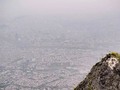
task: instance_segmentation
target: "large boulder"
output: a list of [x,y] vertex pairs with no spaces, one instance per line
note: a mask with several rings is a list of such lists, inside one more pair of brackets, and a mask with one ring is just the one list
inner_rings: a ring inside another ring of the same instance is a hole
[[80,84],[73,90],[120,90],[120,54],[112,52],[112,53],[107,54],[103,59],[102,57],[102,60],[94,65],[91,70],[90,72],[82,82],[80,82]]

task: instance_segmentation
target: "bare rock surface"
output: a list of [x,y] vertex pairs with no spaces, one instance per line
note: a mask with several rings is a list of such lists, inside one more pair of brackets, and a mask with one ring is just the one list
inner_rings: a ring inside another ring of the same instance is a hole
[[103,59],[102,57],[102,60],[94,65],[91,70],[90,72],[82,82],[80,82],[80,84],[73,90],[120,90],[120,55],[117,53],[113,53],[115,52],[107,54]]

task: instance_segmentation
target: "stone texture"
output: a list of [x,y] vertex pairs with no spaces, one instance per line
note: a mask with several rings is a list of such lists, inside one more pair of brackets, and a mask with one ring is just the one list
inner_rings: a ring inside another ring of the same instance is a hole
[[110,58],[113,58],[113,55],[112,54],[108,54],[103,58],[102,59],[102,60],[94,65],[89,73],[83,81],[81,82],[80,83],[74,90],[120,90],[120,61],[119,60],[117,57],[114,56],[114,58],[117,58],[117,59],[119,62],[119,63],[117,63],[113,69],[110,68],[108,64],[108,60],[110,60]]

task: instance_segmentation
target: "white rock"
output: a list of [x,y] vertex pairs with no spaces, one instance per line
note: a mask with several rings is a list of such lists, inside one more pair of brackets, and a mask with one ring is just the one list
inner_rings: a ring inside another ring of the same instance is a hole
[[105,62],[107,62],[109,67],[113,70],[113,68],[117,65],[115,64],[119,63],[118,59],[113,57],[111,58],[110,58]]

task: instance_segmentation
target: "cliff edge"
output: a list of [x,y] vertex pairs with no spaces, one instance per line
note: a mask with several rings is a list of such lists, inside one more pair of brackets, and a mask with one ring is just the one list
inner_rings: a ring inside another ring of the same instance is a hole
[[90,72],[82,82],[80,82],[80,84],[73,90],[120,90],[120,54],[113,52],[108,54],[103,58],[102,59],[102,60],[94,65],[91,70]]

